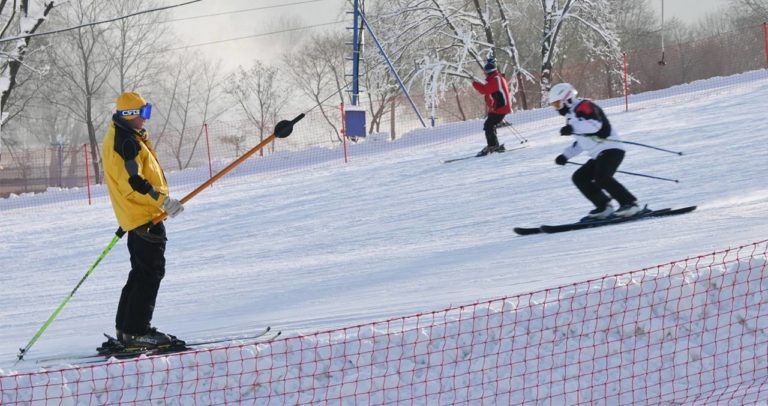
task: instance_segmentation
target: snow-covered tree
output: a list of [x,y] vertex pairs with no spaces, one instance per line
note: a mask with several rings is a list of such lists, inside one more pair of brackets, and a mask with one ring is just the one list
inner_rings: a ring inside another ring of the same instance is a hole
[[[379,17],[373,22],[376,32],[383,31],[382,35],[386,50],[394,50],[392,59],[407,50],[406,57],[396,67],[412,80],[421,79],[423,88],[430,93],[424,93],[428,108],[433,108],[448,90],[466,87],[470,82],[466,79],[482,80],[482,74],[477,73],[490,55],[495,55],[503,74],[516,78],[511,83],[513,90],[525,107],[526,101],[522,82],[535,79],[523,66],[517,41],[517,34],[513,28],[521,26],[527,17],[516,5],[500,0],[473,0],[469,1],[443,0],[402,0],[389,3],[375,14]],[[461,99],[457,99],[456,109],[463,111]]]
[[[412,74],[410,57],[418,57],[409,52],[414,41],[413,36],[418,24],[408,23],[409,17],[418,18],[415,14],[419,14],[418,10],[407,10],[411,13],[406,12],[407,2],[399,1],[390,2],[368,2],[364,11],[367,21],[402,80],[407,84]],[[362,92],[360,104],[365,105],[370,113],[368,131],[373,132],[380,131],[380,126],[387,111],[393,110],[397,105],[397,101],[402,92],[395,76],[380,49],[375,43],[372,37],[364,26],[361,37],[366,40],[361,46],[360,84]],[[347,66],[346,70],[351,72],[351,66]],[[410,62],[404,63],[404,59]]]
[[578,42],[583,62],[599,59],[607,62],[609,76],[613,73],[616,79],[620,78],[621,68],[621,55],[620,42],[616,30],[612,7],[609,0],[542,0],[543,22],[541,56],[541,75],[540,86],[542,98],[542,105],[545,105],[549,89],[552,85],[552,76],[553,64],[557,56],[560,37],[563,33]]
[[[524,83],[538,83],[541,94],[544,98],[550,86],[555,62],[563,60],[559,50],[560,43],[580,43],[578,56],[585,61],[605,60],[610,75],[614,75],[614,80],[620,77],[614,73],[620,69],[621,53],[610,0],[541,0],[537,11],[534,0],[472,0],[468,1],[446,0],[401,0],[386,2],[387,6],[377,10],[374,27],[379,27],[387,50],[397,50],[390,55],[394,61],[401,49],[411,49],[409,57],[396,66],[412,78],[423,78],[425,89],[444,91],[457,85],[466,86],[469,79],[476,79],[475,72],[484,65],[486,58],[492,54],[496,57],[501,72],[512,79],[510,83],[518,105],[529,108]],[[439,79],[433,73],[438,70],[450,79]],[[533,67],[540,72],[539,78],[531,73]],[[540,35],[531,35],[536,30]],[[436,100],[430,95],[427,100]],[[561,38],[565,31],[567,38]]]
[[[3,0],[0,3],[0,51],[0,128],[10,118],[19,113],[25,104],[24,100],[14,104],[13,99],[14,90],[20,85],[19,76],[22,68],[25,64],[25,60],[35,39],[29,35],[36,34],[46,20],[49,14],[54,7],[54,1],[34,2],[30,4],[30,0],[15,0],[11,2]],[[0,133],[0,153],[2,153],[4,136]],[[17,108],[10,108],[13,104]],[[29,68],[33,71],[38,68]]]
[[523,67],[515,35],[513,34],[512,27],[516,25],[516,21],[521,21],[522,13],[517,13],[518,18],[514,22],[511,18],[512,15],[505,5],[501,0],[496,0],[496,4],[498,8],[503,36],[506,41],[505,45],[501,46],[497,46],[497,59],[504,54],[509,61],[513,71],[511,72],[505,71],[506,73],[514,75],[515,79],[513,83],[513,93],[517,93],[521,99],[520,101],[523,109],[527,109],[528,105],[524,85],[524,79],[532,80],[534,76]]
[[4,0],[0,2],[0,22],[2,26],[0,30],[0,74],[0,111],[6,112],[8,103],[14,89],[17,84],[17,78],[31,44],[35,39],[29,35],[36,33],[46,20],[48,15],[54,7],[54,1],[43,2],[42,4],[30,4],[30,0],[11,1]]

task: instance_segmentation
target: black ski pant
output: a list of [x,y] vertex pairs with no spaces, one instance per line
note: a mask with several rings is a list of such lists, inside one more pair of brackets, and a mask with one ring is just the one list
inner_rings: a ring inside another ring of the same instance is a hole
[[137,335],[145,334],[150,328],[156,300],[160,284],[165,274],[165,249],[167,240],[164,224],[161,222],[155,225],[149,223],[128,232],[127,246],[130,255],[131,269],[126,283],[122,290],[116,314],[116,328],[128,334]]
[[497,125],[502,122],[505,116],[502,114],[488,113],[487,117],[484,123],[483,130],[484,130],[488,146],[499,146],[496,129]]
[[[592,202],[597,207],[604,207],[613,198],[617,200],[621,205],[633,203],[637,200],[628,190],[613,177],[625,155],[625,151],[618,149],[608,149],[600,153],[596,159],[591,159],[573,173],[572,179],[574,183],[584,196]],[[605,194],[603,190],[607,191],[610,195],[610,197]]]

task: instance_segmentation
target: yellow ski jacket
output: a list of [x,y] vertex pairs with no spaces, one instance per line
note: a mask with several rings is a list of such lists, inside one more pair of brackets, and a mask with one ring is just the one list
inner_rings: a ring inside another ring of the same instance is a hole
[[135,130],[115,115],[104,137],[102,151],[105,179],[114,211],[120,227],[127,232],[147,223],[165,212],[160,208],[168,193],[168,185],[162,168],[158,161],[156,153],[146,130]]

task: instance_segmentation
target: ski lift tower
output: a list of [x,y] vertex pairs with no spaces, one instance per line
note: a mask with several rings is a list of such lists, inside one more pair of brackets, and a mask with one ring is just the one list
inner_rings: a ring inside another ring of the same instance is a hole
[[346,126],[346,135],[350,137],[356,137],[365,136],[365,110],[359,105],[360,87],[359,81],[360,73],[360,64],[362,48],[364,43],[363,38],[364,28],[369,33],[371,38],[381,54],[388,66],[390,71],[397,81],[401,90],[408,100],[411,106],[421,123],[423,127],[427,127],[407,89],[381,43],[372,29],[365,16],[364,10],[364,0],[353,0],[353,22],[352,27],[353,33],[351,62],[352,60],[352,85],[351,94],[352,106],[349,111],[344,113],[344,122]]
[[359,102],[360,90],[360,62],[363,43],[363,28],[361,22],[361,2],[360,0],[353,0],[353,12],[351,13],[353,17],[352,32],[352,54],[350,58],[352,63],[352,74],[351,105],[344,110],[344,119],[345,136],[354,138],[366,136],[365,123],[366,125],[365,109],[361,107]]

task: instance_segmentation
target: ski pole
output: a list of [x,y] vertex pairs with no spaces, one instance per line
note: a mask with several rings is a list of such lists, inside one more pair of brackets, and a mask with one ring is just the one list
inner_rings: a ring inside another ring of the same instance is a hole
[[618,142],[626,144],[635,145],[648,148],[657,150],[674,154],[681,156],[683,155],[683,152],[679,151],[674,151],[662,148],[636,142],[628,141],[620,140],[622,141],[616,140],[612,140],[610,141]]
[[[630,172],[619,170],[616,171],[616,172],[624,174],[642,177],[672,182],[679,183],[679,180],[670,178],[660,177],[649,175],[638,173]],[[582,166],[585,164],[569,161],[566,162],[569,164],[580,166]]]
[[[286,138],[292,133],[293,125],[304,118],[305,114],[303,113],[292,120],[285,120],[278,122],[272,135],[271,135],[240,157],[231,163],[197,188],[182,198],[180,202],[185,203],[191,199],[214,182],[222,177],[272,141],[276,138]],[[83,283],[94,271],[96,267],[118,242],[126,232],[119,227],[110,243],[106,247],[73,289],[58,306],[24,348],[20,348],[16,363],[22,360],[24,356],[48,328],[64,307]],[[165,213],[152,219],[153,224],[157,224],[168,216]]]
[[111,250],[125,233],[120,227],[119,227],[111,241],[103,251],[70,293],[63,300],[42,326],[35,334],[25,347],[20,349],[16,363],[22,360],[25,354],[36,342],[52,323],[53,321],[83,283],[101,261]]
[[[610,142],[621,143],[639,146],[651,149],[657,150],[682,156],[684,152],[678,151],[674,151],[654,146],[646,144],[635,142],[622,140],[618,140],[602,139],[602,141],[606,141]],[[587,136],[593,138],[599,138],[596,136]]]
[[503,124],[508,127],[512,129],[513,133],[518,140],[519,140],[521,144],[528,142],[527,138],[521,135],[519,131],[509,122],[505,120],[502,120]]

